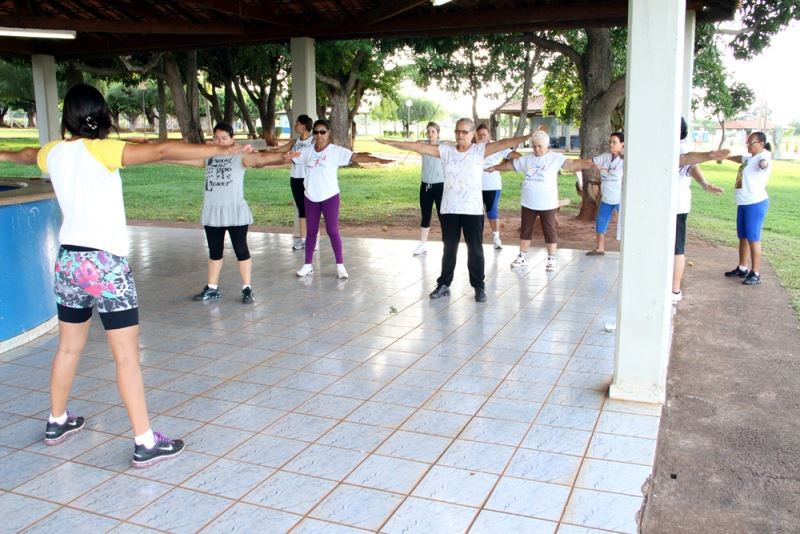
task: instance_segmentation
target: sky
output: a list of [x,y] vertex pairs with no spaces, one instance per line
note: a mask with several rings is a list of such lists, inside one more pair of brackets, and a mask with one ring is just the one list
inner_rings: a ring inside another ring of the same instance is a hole
[[[786,126],[793,120],[800,119],[800,96],[797,91],[800,86],[800,72],[797,68],[797,55],[800,50],[800,23],[795,22],[773,37],[769,48],[751,60],[735,60],[727,49],[724,60],[733,81],[746,83],[756,93],[756,103],[760,105],[765,103],[772,112],[770,120],[777,124]],[[460,112],[464,116],[471,116],[471,98],[465,95],[453,95],[440,90],[435,86],[425,89],[416,88],[408,82],[401,90],[401,94],[424,97],[439,102],[448,102],[449,109]],[[489,117],[490,111],[502,103],[481,97],[478,102],[478,111],[481,118]]]

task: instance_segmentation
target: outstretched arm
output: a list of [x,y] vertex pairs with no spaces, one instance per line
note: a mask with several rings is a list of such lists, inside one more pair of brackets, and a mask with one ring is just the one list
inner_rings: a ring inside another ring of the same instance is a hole
[[25,148],[18,151],[0,151],[0,161],[21,164],[37,164],[37,158],[40,148]]
[[284,152],[279,150],[269,152],[263,151],[246,154],[242,157],[242,162],[245,167],[250,168],[261,168],[272,164],[285,163],[290,163],[292,159],[299,156],[301,152]]
[[438,146],[430,144],[420,141],[406,142],[381,139],[376,139],[377,142],[400,149],[412,151],[432,156],[438,157],[440,156]]
[[736,163],[742,164],[742,159],[743,159],[741,155],[736,155],[738,156],[729,156],[727,159]]
[[484,169],[486,173],[487,172],[503,171],[514,170],[513,165],[513,160],[505,160],[498,164],[489,167]]
[[691,152],[680,155],[679,163],[680,167],[701,163],[712,160],[721,161],[728,158],[731,150],[725,149],[717,150],[706,152]]
[[695,179],[704,191],[716,194],[721,194],[725,190],[712,184],[707,181],[702,171],[698,165],[692,165],[689,170],[690,176]]
[[391,160],[380,158],[373,156],[368,153],[358,152],[354,152],[351,157],[351,162],[360,163],[374,163],[387,164],[393,162]]
[[504,139],[489,143],[485,147],[484,157],[487,157],[495,153],[508,148],[514,148],[528,139],[531,135],[524,135],[516,137]]
[[122,155],[122,166],[128,166],[169,160],[174,162],[178,160],[203,160],[209,157],[234,154],[242,152],[248,153],[253,149],[248,145],[235,145],[227,147],[210,144],[190,144],[182,142],[165,142],[163,143],[135,144],[125,143]]
[[563,162],[562,169],[564,170],[573,171],[591,169],[599,170],[599,167],[594,161],[585,159],[568,159]]

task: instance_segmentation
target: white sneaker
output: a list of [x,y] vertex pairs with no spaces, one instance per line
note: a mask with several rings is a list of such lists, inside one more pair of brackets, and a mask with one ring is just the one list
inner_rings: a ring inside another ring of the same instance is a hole
[[427,252],[427,248],[426,243],[422,242],[420,242],[420,243],[413,252],[414,256],[426,254]]
[[502,249],[502,244],[501,240],[499,236],[495,237],[494,237],[493,243],[494,245],[494,249]]
[[312,264],[305,264],[295,273],[300,277],[304,277],[313,274],[314,270]]
[[512,269],[520,267],[527,266],[528,264],[528,255],[524,252],[520,252],[514,261],[512,262],[511,267]]
[[305,239],[300,238],[296,240],[292,248],[294,250],[300,250],[305,248]]
[[337,277],[340,279],[345,279],[349,278],[348,272],[343,264],[337,264]]
[[680,302],[682,299],[682,290],[677,293],[675,293],[671,291],[670,293],[672,302],[675,303]]
[[546,266],[546,271],[554,271],[556,268],[556,257],[554,256],[549,256],[547,257]]

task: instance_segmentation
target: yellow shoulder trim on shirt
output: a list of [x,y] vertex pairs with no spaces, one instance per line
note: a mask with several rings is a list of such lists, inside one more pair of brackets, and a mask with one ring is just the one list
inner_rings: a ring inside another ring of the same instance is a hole
[[47,166],[47,157],[52,148],[62,141],[56,140],[47,143],[40,149],[37,155],[37,164],[41,171],[45,173],[49,173]]
[[123,167],[122,162],[122,157],[124,149],[126,143],[121,140],[105,138],[107,139],[95,139],[83,141],[87,149],[93,157],[111,172]]

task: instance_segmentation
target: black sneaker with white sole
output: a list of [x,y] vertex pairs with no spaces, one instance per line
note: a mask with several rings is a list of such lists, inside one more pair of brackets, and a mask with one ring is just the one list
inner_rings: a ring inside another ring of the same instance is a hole
[[148,448],[143,445],[135,445],[132,463],[133,467],[140,468],[144,468],[164,460],[175,457],[181,453],[184,448],[184,442],[181,440],[172,440],[163,435],[158,432],[154,432],[154,436],[156,442],[153,448]]
[[193,296],[192,299],[194,301],[201,301],[216,300],[221,298],[221,291],[217,288],[210,288],[207,284],[201,292]]
[[247,304],[253,303],[254,301],[254,293],[251,287],[247,287],[242,290],[242,303]]
[[81,430],[84,425],[84,417],[76,417],[67,411],[67,421],[63,424],[52,423],[48,421],[46,428],[45,436],[44,440],[46,445],[56,445],[62,442],[71,435]]

